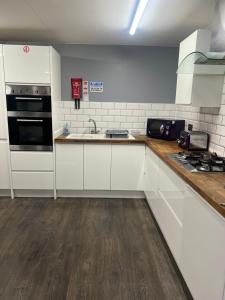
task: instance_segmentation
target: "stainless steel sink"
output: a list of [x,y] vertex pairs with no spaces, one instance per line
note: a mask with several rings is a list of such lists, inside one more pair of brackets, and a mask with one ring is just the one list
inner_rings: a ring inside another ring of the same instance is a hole
[[[108,138],[104,133],[91,134],[87,134],[73,133],[75,134],[70,134],[65,138],[70,139],[84,139],[97,140],[101,139],[100,140],[106,139],[104,140],[112,140],[112,138]],[[128,137],[127,138],[123,138],[123,139],[127,139],[131,140],[135,139],[132,135],[128,135]],[[118,140],[118,138],[114,138],[114,139]]]

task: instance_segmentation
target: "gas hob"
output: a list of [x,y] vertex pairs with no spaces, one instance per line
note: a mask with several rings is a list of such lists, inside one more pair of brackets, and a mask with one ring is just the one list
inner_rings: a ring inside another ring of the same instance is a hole
[[183,151],[185,152],[180,152],[175,154],[171,154],[172,159],[173,159],[184,166],[185,168],[191,172],[225,172],[225,158],[219,156],[215,153],[205,152],[191,152]]

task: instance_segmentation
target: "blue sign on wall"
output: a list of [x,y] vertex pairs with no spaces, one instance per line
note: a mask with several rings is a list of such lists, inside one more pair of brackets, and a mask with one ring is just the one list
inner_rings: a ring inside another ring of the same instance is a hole
[[103,82],[99,82],[95,81],[97,82],[93,81],[90,81],[90,92],[95,93],[103,93]]

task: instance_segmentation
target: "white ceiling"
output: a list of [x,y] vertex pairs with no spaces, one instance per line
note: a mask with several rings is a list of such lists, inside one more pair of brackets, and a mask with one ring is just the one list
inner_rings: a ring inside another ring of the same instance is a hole
[[128,32],[134,10],[138,0],[113,0],[109,1],[105,0],[0,0],[0,40],[5,41],[23,41],[53,43],[86,44],[120,45],[146,45],[169,46],[175,46],[185,37],[198,28],[205,28],[212,22],[215,0],[150,0],[139,26],[134,36],[129,36]]

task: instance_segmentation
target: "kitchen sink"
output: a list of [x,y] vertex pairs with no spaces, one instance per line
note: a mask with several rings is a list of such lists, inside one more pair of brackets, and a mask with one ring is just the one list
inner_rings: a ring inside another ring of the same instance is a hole
[[[113,138],[105,137],[107,136],[103,133],[91,134],[86,134],[77,133],[73,134],[70,134],[65,138],[70,139],[89,139],[93,140],[94,139],[98,140],[101,139],[99,140],[105,139],[110,140]],[[124,139],[128,139],[130,140],[135,139],[132,135],[128,135],[128,137],[126,138],[122,138]],[[117,139],[119,138],[115,138],[113,139]]]

